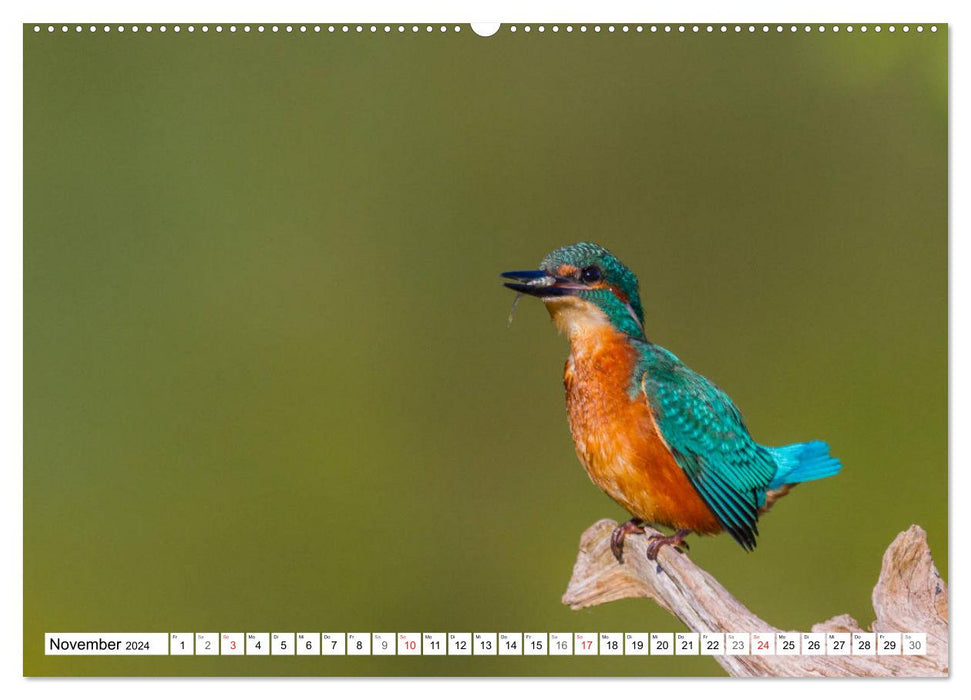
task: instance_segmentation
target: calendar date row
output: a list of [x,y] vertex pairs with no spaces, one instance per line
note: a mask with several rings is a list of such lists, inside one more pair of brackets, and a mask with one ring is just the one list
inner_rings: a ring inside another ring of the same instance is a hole
[[768,633],[574,632],[315,632],[236,633],[175,632],[171,633],[49,633],[45,635],[45,655],[305,656],[652,656],[845,655],[862,656],[899,655],[926,655],[926,633],[899,632],[891,633],[813,633],[791,632]]

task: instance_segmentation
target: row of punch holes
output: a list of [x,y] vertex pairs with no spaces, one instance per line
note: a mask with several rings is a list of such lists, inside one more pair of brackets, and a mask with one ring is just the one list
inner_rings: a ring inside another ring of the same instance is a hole
[[[811,25],[623,25],[538,25],[510,25],[507,30],[511,33],[551,32],[610,33],[717,33],[755,33],[786,32],[814,32],[851,33],[857,30],[861,33],[872,31],[879,34],[884,28],[880,25],[839,26]],[[461,26],[455,25],[271,25],[215,26],[173,25],[171,31],[175,33],[185,32],[221,33],[226,30],[230,33],[267,33],[350,33],[418,33],[423,30],[427,33],[462,32]],[[103,25],[100,29],[106,33],[112,32],[151,33],[157,28],[150,25],[140,27],[136,25]],[[46,31],[52,34],[59,29],[63,34],[72,30],[68,25],[46,25]],[[911,25],[902,25],[899,30],[908,34],[912,29]],[[157,31],[163,33],[170,31],[167,25],[159,25]],[[84,32],[85,27],[76,24],[73,28],[76,33]],[[40,34],[45,28],[35,24],[32,31]],[[912,28],[919,33],[925,31],[924,25],[916,25]],[[885,30],[894,34],[898,28],[890,24]],[[92,33],[99,31],[98,26],[91,25],[86,28]],[[937,32],[939,27],[932,25],[928,31]],[[492,35],[478,32],[474,26],[473,31],[484,36]]]

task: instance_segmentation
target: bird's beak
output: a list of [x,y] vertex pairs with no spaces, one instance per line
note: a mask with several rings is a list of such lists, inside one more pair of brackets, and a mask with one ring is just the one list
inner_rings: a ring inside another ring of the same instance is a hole
[[517,280],[517,282],[507,282],[503,285],[517,292],[542,298],[567,296],[582,288],[573,279],[553,276],[542,270],[528,270],[526,271],[513,271],[501,273],[502,278]]

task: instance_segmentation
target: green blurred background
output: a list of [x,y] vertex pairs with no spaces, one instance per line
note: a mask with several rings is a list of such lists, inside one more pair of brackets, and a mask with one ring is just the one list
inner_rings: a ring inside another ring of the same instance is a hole
[[769,444],[825,438],[846,466],[839,478],[802,486],[763,519],[759,549],[747,555],[728,537],[692,540],[691,555],[765,620],[798,631],[840,612],[871,622],[869,597],[887,544],[912,522],[925,527],[941,574],[947,576],[947,33],[687,33],[501,32],[364,33],[74,33],[24,31],[25,295],[24,632],[26,674],[722,675],[711,658],[630,657],[58,658],[42,654],[44,631],[681,631],[682,625],[648,601],[623,601],[576,613],[561,604],[581,532],[598,518],[627,515],[589,482],[572,451],[560,377],[567,349],[539,304],[526,298],[508,329],[509,294],[497,272],[531,266],[552,248],[582,239],[604,243],[640,275],[649,336],[722,386],[741,408],[756,439]]

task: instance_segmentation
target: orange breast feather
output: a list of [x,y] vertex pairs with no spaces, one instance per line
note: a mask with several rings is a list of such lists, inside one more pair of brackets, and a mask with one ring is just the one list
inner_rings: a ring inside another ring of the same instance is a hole
[[609,327],[602,327],[571,339],[571,354],[566,364],[564,378],[570,426],[578,456],[593,482],[633,515],[648,522],[700,533],[714,533],[721,530],[721,526],[676,462],[660,435],[645,396],[639,392],[632,399],[628,391],[637,358],[636,350],[622,334]]

